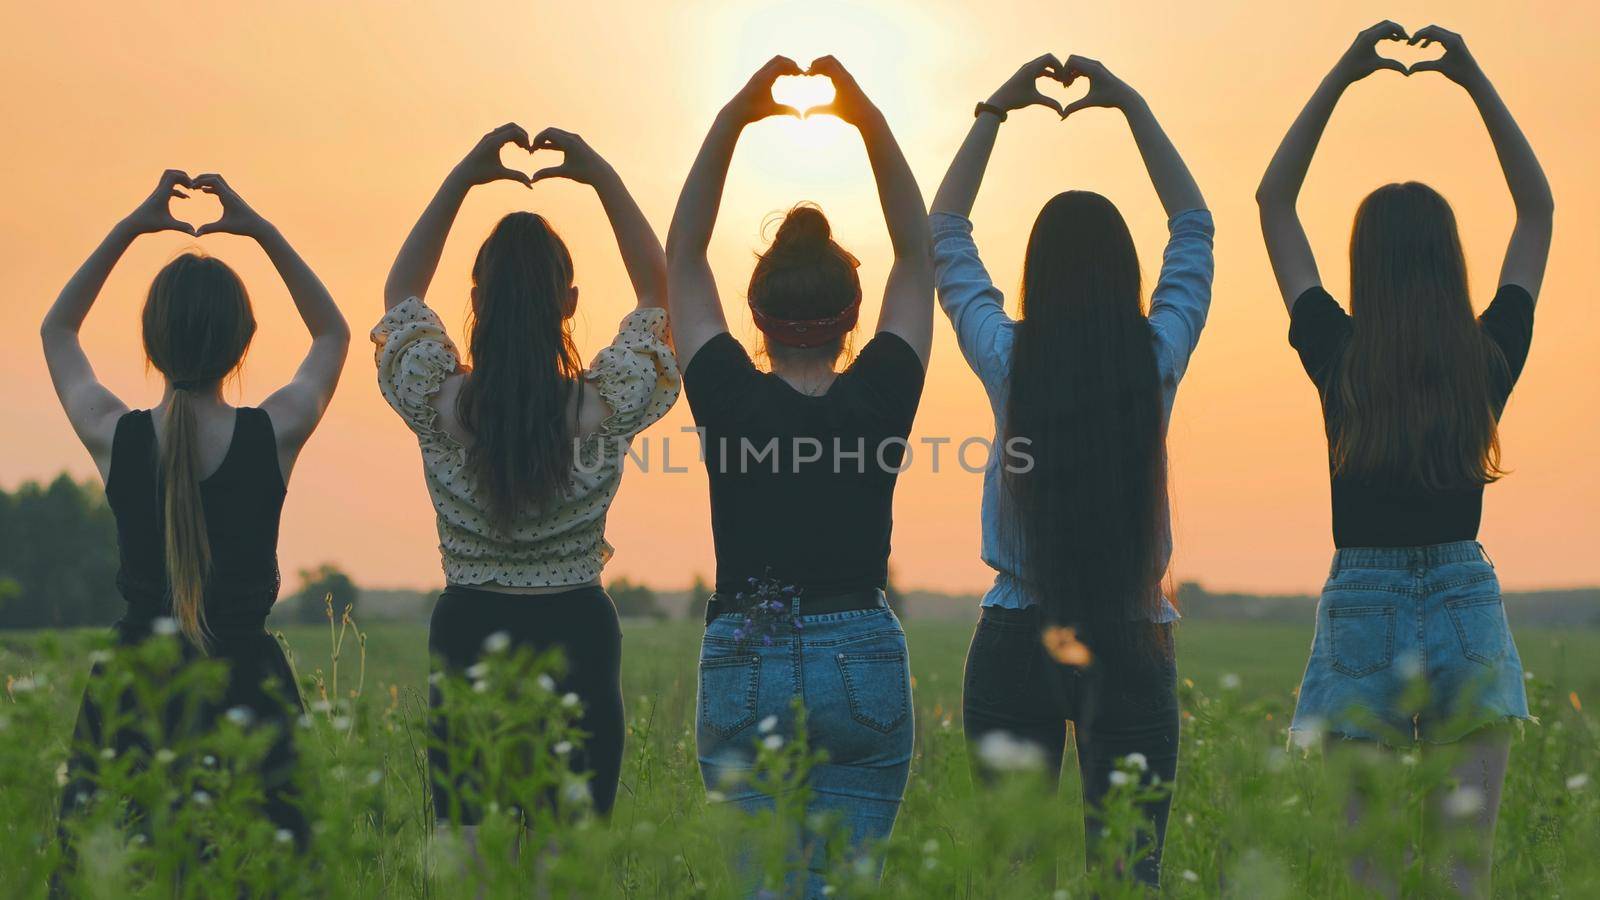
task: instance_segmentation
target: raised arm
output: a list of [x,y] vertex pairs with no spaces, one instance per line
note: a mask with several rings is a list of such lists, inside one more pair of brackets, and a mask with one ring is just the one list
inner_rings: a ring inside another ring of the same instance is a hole
[[169,199],[187,197],[180,188],[194,186],[183,171],[166,170],[154,191],[110,232],[65,285],[43,319],[40,330],[46,362],[57,396],[76,434],[92,456],[103,478],[109,474],[110,455],[117,421],[127,410],[125,404],[98,380],[80,341],[80,328],[115,265],[138,235],[170,230],[193,235],[195,229],[170,215]]
[[1350,85],[1383,68],[1406,73],[1403,64],[1377,55],[1375,47],[1382,40],[1402,41],[1408,36],[1398,24],[1385,20],[1359,33],[1354,42],[1320,84],[1290,128],[1271,161],[1256,194],[1266,248],[1286,307],[1292,312],[1295,301],[1305,290],[1322,284],[1314,256],[1296,209],[1298,196],[1321,136],[1339,99]]
[[967,135],[951,164],[932,201],[929,214],[945,213],[969,218],[990,158],[1000,125],[1008,113],[1034,104],[1054,110],[1059,117],[1065,114],[1058,102],[1039,91],[1036,85],[1040,77],[1064,82],[1065,76],[1060,62],[1053,54],[1044,54],[1023,65],[981,106]]
[[279,450],[280,468],[287,482],[299,452],[320,421],[332,397],[347,356],[350,337],[349,326],[325,286],[277,228],[253,210],[219,174],[206,174],[194,177],[193,187],[219,198],[223,210],[221,219],[200,227],[198,235],[221,233],[249,237],[259,244],[283,280],[301,318],[311,335],[311,346],[291,381],[262,401],[261,408],[267,412],[273,424]]
[[1409,43],[1440,43],[1446,49],[1443,58],[1415,63],[1410,72],[1438,71],[1467,90],[1477,107],[1488,130],[1515,204],[1516,220],[1502,267],[1499,283],[1519,285],[1537,301],[1549,254],[1553,229],[1553,197],[1550,186],[1532,148],[1503,101],[1458,34],[1433,25],[1418,30]]
[[794,60],[778,55],[767,62],[717,115],[689,172],[675,209],[666,242],[669,308],[674,343],[680,367],[686,370],[693,357],[705,343],[728,329],[707,253],[732,155],[744,126],[774,115],[800,115],[794,108],[776,103],[771,96],[772,83],[779,77],[804,74]]
[[869,158],[895,257],[887,281],[877,331],[895,333],[914,349],[926,367],[931,347],[934,288],[930,233],[926,207],[918,185],[882,113],[870,101],[853,78],[832,55],[813,61],[806,74],[828,77],[836,88],[833,102],[807,111],[807,115],[829,113],[858,128]]
[[1122,110],[1165,212],[1169,218],[1186,211],[1206,208],[1205,200],[1189,169],[1140,94],[1096,60],[1076,55],[1069,57],[1065,67],[1067,84],[1080,77],[1089,79],[1090,89],[1086,95],[1065,107],[1064,117],[1086,108],[1104,107]]
[[660,242],[643,213],[613,168],[577,135],[552,127],[540,132],[533,141],[534,150],[551,149],[563,153],[563,162],[559,165],[544,168],[534,173],[530,181],[535,183],[546,178],[565,178],[590,186],[595,190],[608,217],[640,308],[661,308],[667,304],[667,276],[665,259]]
[[498,155],[505,144],[513,144],[531,152],[532,146],[525,130],[514,123],[507,123],[484,135],[468,154],[449,174],[408,235],[391,267],[385,286],[385,308],[393,308],[411,297],[424,298],[441,256],[446,238],[467,193],[472,187],[500,180],[510,180],[532,187],[529,175],[504,166]]

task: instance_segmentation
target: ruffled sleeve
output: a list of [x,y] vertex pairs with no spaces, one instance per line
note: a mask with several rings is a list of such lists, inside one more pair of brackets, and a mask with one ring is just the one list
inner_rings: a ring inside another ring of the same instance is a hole
[[662,417],[676,401],[681,389],[681,380],[675,356],[667,341],[667,314],[661,308],[637,309],[623,319],[615,341],[596,355],[586,374],[586,380],[598,390],[612,412],[601,426],[601,433],[610,436],[632,437]]
[[444,434],[435,424],[437,411],[428,403],[446,378],[460,370],[460,356],[437,314],[417,298],[413,297],[390,309],[372,331],[380,389],[385,399],[415,433],[425,438],[436,438]]

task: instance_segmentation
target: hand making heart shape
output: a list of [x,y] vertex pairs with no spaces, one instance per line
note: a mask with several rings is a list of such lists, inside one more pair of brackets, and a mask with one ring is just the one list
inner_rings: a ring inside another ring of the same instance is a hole
[[[854,78],[834,56],[825,56],[815,60],[804,70],[793,59],[783,56],[775,56],[760,68],[725,108],[741,124],[749,124],[773,116],[787,116],[807,118],[817,115],[831,115],[858,127],[875,109]],[[797,106],[779,101],[774,95],[774,84],[781,78],[812,78],[825,79],[832,84],[834,91],[833,99],[800,110]]]
[[[138,235],[165,231],[176,231],[198,237],[210,234],[232,234],[259,238],[269,226],[226,182],[221,175],[210,173],[191,177],[181,170],[169,169],[163,173],[156,188],[123,222]],[[197,227],[176,217],[170,209],[171,199],[189,199],[191,195],[180,188],[186,188],[214,196],[221,203],[222,213],[217,220]]]
[[[1361,31],[1334,70],[1350,84],[1382,69],[1397,71],[1406,76],[1420,72],[1439,72],[1458,84],[1478,72],[1478,66],[1460,35],[1436,25],[1430,25],[1408,35],[1404,28],[1393,21],[1386,20]],[[1378,53],[1378,46],[1384,41],[1395,42],[1404,41],[1407,46],[1425,49],[1437,43],[1445,50],[1441,57],[1417,61],[1409,65]]]

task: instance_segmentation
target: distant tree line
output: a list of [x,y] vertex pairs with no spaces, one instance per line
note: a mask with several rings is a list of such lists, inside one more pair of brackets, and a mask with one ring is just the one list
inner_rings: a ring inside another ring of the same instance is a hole
[[0,629],[109,625],[121,616],[124,605],[116,588],[118,554],[115,523],[100,486],[89,482],[79,483],[64,473],[47,485],[30,480],[11,492],[0,490]]

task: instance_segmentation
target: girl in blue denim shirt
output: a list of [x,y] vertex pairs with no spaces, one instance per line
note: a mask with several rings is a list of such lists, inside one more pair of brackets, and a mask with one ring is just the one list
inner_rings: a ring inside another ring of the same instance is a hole
[[[1471,810],[1430,797],[1430,822],[1462,825],[1450,844],[1471,849],[1450,860],[1448,876],[1465,896],[1488,895],[1495,823],[1511,738],[1503,723],[1529,718],[1520,662],[1510,634],[1493,565],[1477,540],[1484,486],[1501,476],[1496,424],[1528,354],[1534,308],[1551,242],[1553,201],[1548,183],[1527,140],[1458,35],[1433,25],[1413,33],[1387,20],[1362,32],[1318,88],[1279,147],[1257,192],[1267,250],[1291,317],[1290,340],[1320,395],[1328,439],[1336,552],[1317,612],[1315,636],[1290,734],[1302,747],[1331,739],[1386,746],[1451,745],[1454,773]],[[1518,212],[1494,300],[1474,318],[1462,249],[1451,207],[1436,191],[1420,183],[1389,184],[1368,195],[1357,211],[1350,245],[1351,289],[1348,315],[1325,290],[1295,205],[1319,138],[1346,88],[1383,68],[1409,75],[1436,71],[1466,89],[1484,117]],[[1383,40],[1443,45],[1444,56],[1409,67],[1376,54]],[[1369,889],[1392,892],[1394,885],[1358,858],[1352,874]],[[1351,801],[1352,822],[1362,815],[1359,802]]]
[[[1068,721],[1075,723],[1091,857],[1098,857],[1096,811],[1119,769],[1137,771],[1144,786],[1171,786],[1177,769],[1179,723],[1171,624],[1179,617],[1160,589],[1172,548],[1166,490],[1166,431],[1176,391],[1206,320],[1213,276],[1212,221],[1198,186],[1142,98],[1100,63],[1075,55],[1063,63],[1048,54],[1026,64],[984,104],[933,201],[931,220],[939,301],[954,326],[963,355],[983,383],[1006,454],[993,454],[982,487],[983,559],[997,571],[968,654],[963,721],[983,781],[1020,741],[1040,748],[1051,781],[1059,776]],[[1116,207],[1100,194],[1072,190],[1051,199],[1039,213],[1027,246],[1019,319],[1012,319],[979,257],[968,218],[1000,125],[1010,111],[1042,105],[1065,117],[1088,107],[1118,108],[1126,117],[1166,213],[1170,235],[1147,315],[1142,307],[1140,271],[1132,236]],[[1148,826],[1132,876],[1157,886],[1170,793],[1144,807]],[[1090,82],[1089,94],[1064,109],[1036,89],[1039,78]]]

